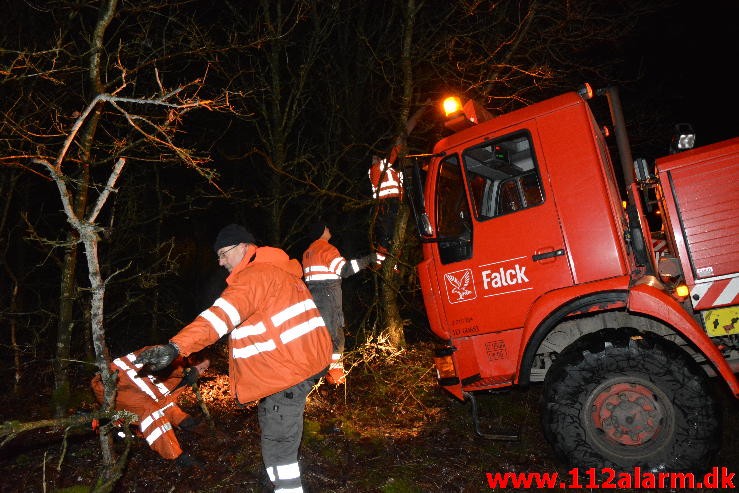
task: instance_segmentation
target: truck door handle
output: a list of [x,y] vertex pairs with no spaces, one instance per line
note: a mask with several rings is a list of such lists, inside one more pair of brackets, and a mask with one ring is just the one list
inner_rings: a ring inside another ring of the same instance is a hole
[[565,252],[564,248],[552,251],[538,254],[534,254],[532,257],[532,261],[538,261],[559,256],[563,256]]

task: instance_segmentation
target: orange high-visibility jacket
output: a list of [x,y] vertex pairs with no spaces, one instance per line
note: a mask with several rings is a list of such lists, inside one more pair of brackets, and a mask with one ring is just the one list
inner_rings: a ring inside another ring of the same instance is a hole
[[306,282],[337,280],[357,273],[369,263],[366,259],[354,259],[347,261],[340,253],[336,247],[332,245],[325,239],[319,238],[312,243],[304,253],[302,261],[304,278]]
[[171,339],[185,356],[212,344],[224,335],[229,334],[229,368],[231,393],[241,403],[253,401],[291,387],[319,373],[329,365],[332,346],[330,336],[311,296],[302,279],[301,264],[278,248],[260,247],[252,258],[245,257],[226,279],[227,287],[213,305]]
[[368,174],[372,189],[372,194],[375,199],[397,198],[402,197],[402,190],[403,178],[402,173],[394,169],[391,164],[384,158],[373,163],[368,171]]
[[[146,349],[145,347],[127,355],[115,359],[110,366],[111,371],[118,373],[116,401],[114,406],[116,410],[128,410],[138,415],[139,419],[137,423],[141,434],[151,448],[165,459],[174,459],[183,453],[172,427],[179,425],[188,415],[177,404],[177,398],[188,386],[176,387],[181,383],[187,363],[186,358],[177,358],[169,367],[170,373],[165,375],[159,373],[155,376],[148,374],[140,374],[143,365],[136,363],[136,356]],[[98,401],[102,403],[104,391],[100,374],[96,374],[92,382],[92,387]]]

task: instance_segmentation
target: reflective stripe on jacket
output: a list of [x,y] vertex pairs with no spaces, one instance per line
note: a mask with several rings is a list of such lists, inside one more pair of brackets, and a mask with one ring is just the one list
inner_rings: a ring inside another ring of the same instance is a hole
[[325,239],[319,238],[310,245],[303,255],[302,263],[303,267],[304,278],[306,282],[327,281],[333,281],[348,277],[357,273],[368,265],[370,261],[368,257],[364,257],[347,261],[339,252],[337,248],[332,245]]
[[271,247],[260,247],[252,258],[245,257],[226,279],[227,287],[213,305],[171,339],[179,348],[182,355],[188,355],[216,342],[221,337],[229,333],[229,370],[231,393],[242,403],[253,401],[288,388],[317,374],[329,365],[332,347],[330,336],[311,296],[301,278],[302,270],[298,261],[290,258],[284,251]]
[[346,259],[340,254],[337,248],[330,244],[327,240],[319,238],[310,245],[303,255],[302,261],[304,278],[306,282],[316,281],[337,280],[341,278],[341,273],[343,268],[346,263]]
[[384,158],[380,161],[373,163],[368,172],[370,182],[372,189],[372,195],[375,199],[379,198],[381,199],[395,197],[401,197],[402,193],[403,175],[392,167]]

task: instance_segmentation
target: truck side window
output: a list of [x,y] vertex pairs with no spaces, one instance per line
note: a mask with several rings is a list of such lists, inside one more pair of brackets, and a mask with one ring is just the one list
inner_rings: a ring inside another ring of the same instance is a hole
[[452,155],[441,162],[437,182],[436,224],[439,246],[440,260],[445,264],[470,258],[472,253],[471,248],[471,234],[472,230],[470,216],[460,164],[457,155]]
[[533,172],[521,176],[520,182],[522,189],[525,207],[531,207],[542,203],[544,199],[541,184],[540,185],[538,174]]
[[529,134],[520,132],[501,139],[487,142],[468,149],[463,154],[464,166],[467,177],[472,205],[478,220],[485,220],[541,204],[545,200],[532,150]]

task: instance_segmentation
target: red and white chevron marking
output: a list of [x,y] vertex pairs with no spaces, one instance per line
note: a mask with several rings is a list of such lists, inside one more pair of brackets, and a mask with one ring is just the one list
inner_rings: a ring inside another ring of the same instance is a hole
[[691,290],[690,296],[694,309],[698,310],[702,310],[713,307],[732,305],[739,303],[739,277],[734,277],[725,279],[698,283]]
[[667,242],[665,239],[654,238],[651,238],[652,246],[655,256],[657,260],[665,253],[669,252]]

